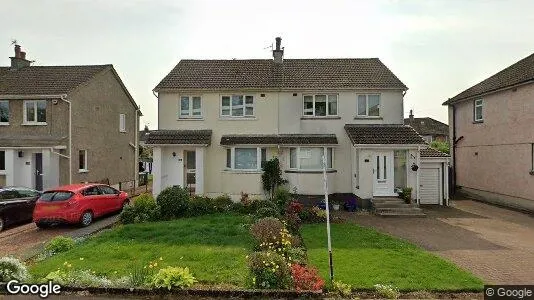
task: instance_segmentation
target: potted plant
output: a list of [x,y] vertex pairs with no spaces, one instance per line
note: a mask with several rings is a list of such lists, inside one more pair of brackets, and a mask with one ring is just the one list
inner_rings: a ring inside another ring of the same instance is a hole
[[335,198],[333,199],[332,200],[332,206],[335,211],[341,210],[340,209],[341,201],[339,199]]
[[400,198],[401,198],[406,202],[404,203],[410,204],[412,201],[412,196],[411,198],[412,192],[412,188],[410,187],[405,187],[407,188],[402,188],[402,190],[398,193]]

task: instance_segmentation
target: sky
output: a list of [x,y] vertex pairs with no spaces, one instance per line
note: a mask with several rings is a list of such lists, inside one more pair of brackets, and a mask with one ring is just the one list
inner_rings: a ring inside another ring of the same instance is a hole
[[379,57],[409,88],[405,96],[404,115],[408,118],[409,110],[413,108],[415,117],[431,117],[447,123],[447,109],[440,103],[534,52],[534,0],[441,0],[408,1],[396,0],[298,0],[232,0],[226,1],[202,0],[3,0],[0,15],[0,66],[9,66],[13,51],[12,40],[16,39],[35,65],[60,65],[113,64],[128,89],[142,110],[141,127],[145,125],[157,130],[157,100],[151,91],[181,59],[225,59],[272,58],[270,48],[276,36],[281,36],[286,58],[336,58]]

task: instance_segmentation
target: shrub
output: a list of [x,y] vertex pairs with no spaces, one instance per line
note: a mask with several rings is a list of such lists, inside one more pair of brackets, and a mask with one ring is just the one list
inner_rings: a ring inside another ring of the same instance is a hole
[[288,262],[292,264],[297,264],[306,265],[307,263],[307,256],[306,252],[303,248],[299,247],[292,247],[287,249],[285,253],[285,257]]
[[407,187],[405,188],[404,188],[398,193],[400,198],[401,198],[408,204],[412,202],[412,189],[411,187]]
[[161,216],[164,220],[168,220],[184,216],[188,213],[189,195],[188,190],[179,186],[173,186],[165,189],[158,195],[157,199],[157,203],[160,208]]
[[303,204],[300,203],[296,201],[292,201],[287,207],[286,210],[286,214],[298,214],[302,211],[304,207]]
[[29,278],[29,274],[27,269],[25,265],[19,260],[13,257],[0,257],[0,282],[7,282],[11,280],[17,280],[20,282],[26,282]]
[[274,202],[277,206],[280,212],[280,213],[284,213],[289,205],[292,201],[292,196],[290,192],[287,188],[279,187],[275,189],[274,194],[273,200]]
[[234,204],[234,203],[230,197],[230,196],[226,195],[220,195],[213,199],[213,203],[217,210],[217,211],[221,212],[225,212],[230,210]]
[[301,224],[301,220],[298,214],[296,213],[286,213],[284,217],[284,220],[286,224],[289,231],[290,232],[294,234],[298,234],[300,230]]
[[281,185],[287,183],[287,180],[282,178],[282,171],[280,168],[279,160],[276,157],[266,162],[262,168],[263,172],[261,177],[262,181],[263,188],[268,194],[270,199],[273,199],[276,188]]
[[390,285],[375,284],[374,286],[379,296],[389,299],[397,299],[400,295],[399,291],[394,287]]
[[300,219],[305,223],[321,223],[326,221],[326,211],[323,210],[317,207],[312,207],[314,208],[303,208],[301,212],[299,214]]
[[96,274],[96,272],[89,270],[69,270],[59,269],[49,273],[44,279],[44,281],[52,281],[57,284],[70,286],[81,287],[101,287],[105,288],[114,287],[125,287],[129,281],[127,277],[123,277],[113,280],[110,279],[105,276]]
[[281,221],[275,218],[271,217],[267,217],[259,220],[251,226],[251,233],[259,245],[265,244],[266,245],[272,244],[275,245],[281,245],[285,236],[287,231]]
[[188,215],[191,216],[199,216],[203,215],[210,214],[217,212],[217,209],[213,202],[211,198],[200,196],[193,196],[190,200],[188,207]]
[[268,217],[279,218],[280,216],[280,215],[277,210],[274,209],[270,207],[260,207],[256,212],[255,217],[257,220]]
[[54,238],[46,244],[45,249],[47,251],[53,253],[58,253],[65,252],[75,247],[75,242],[73,238],[61,236],[57,236]]
[[450,150],[450,146],[448,142],[446,141],[434,141],[430,143],[430,147],[439,151],[442,152],[449,154]]
[[291,275],[287,263],[283,257],[276,253],[268,251],[263,251],[261,252],[253,252],[248,258],[248,263],[250,271],[250,283],[253,288],[270,289],[285,289],[291,287]]
[[134,199],[132,205],[125,207],[121,213],[119,219],[123,224],[140,223],[159,220],[160,218],[160,210],[157,204],[152,195],[144,193],[140,195]]
[[167,267],[159,270],[154,276],[152,282],[152,286],[159,288],[165,288],[170,289],[174,287],[181,288],[187,288],[193,285],[197,281],[190,272],[188,268],[174,267]]
[[319,276],[316,268],[309,266],[304,266],[297,264],[291,264],[291,274],[294,286],[297,291],[301,290],[305,290],[320,291],[323,289],[325,283],[323,279]]
[[340,281],[333,280],[333,291],[343,297],[347,298],[351,295],[352,289],[351,285],[343,283]]
[[230,211],[243,214],[247,213],[247,209],[243,203],[239,202],[235,202],[230,205],[229,210]]

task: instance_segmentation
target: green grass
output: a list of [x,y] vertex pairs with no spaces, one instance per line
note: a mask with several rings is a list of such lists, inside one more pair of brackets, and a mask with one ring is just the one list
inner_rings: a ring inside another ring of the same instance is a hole
[[[368,228],[361,227],[353,224],[332,224],[331,228],[334,271],[334,279],[350,284],[355,288],[372,288],[376,284],[390,284],[404,291],[420,290],[439,291],[482,290],[483,282],[473,275],[444,260],[409,243],[389,236]],[[323,278],[329,278],[327,242],[325,225],[321,224],[303,225],[302,235],[308,250],[309,263],[318,267]]]
[[[202,283],[217,284],[227,284],[243,286],[247,270],[245,257],[251,250],[252,241],[247,228],[243,225],[245,221],[243,216],[234,214],[218,214],[193,218],[185,218],[167,222],[149,223],[121,226],[113,230],[102,234],[85,242],[74,249],[37,263],[31,267],[31,273],[37,278],[41,278],[59,267],[63,267],[64,262],[72,263],[72,268],[93,270],[99,273],[114,276],[128,275],[131,271],[133,266],[143,266],[154,260],[158,260],[159,265],[189,267],[194,276]],[[164,261],[159,261],[160,256]]]

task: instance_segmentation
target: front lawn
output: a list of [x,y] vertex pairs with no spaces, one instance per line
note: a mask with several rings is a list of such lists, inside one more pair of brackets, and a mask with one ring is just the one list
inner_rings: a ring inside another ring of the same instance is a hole
[[70,251],[57,255],[31,266],[31,272],[34,278],[41,278],[60,267],[64,267],[65,262],[77,269],[90,269],[99,274],[104,274],[110,277],[115,277],[127,275],[131,272],[134,266],[142,267],[155,260],[159,266],[173,266],[188,267],[199,282],[213,284],[227,284],[243,286],[246,275],[248,271],[245,256],[249,253],[252,242],[248,230],[248,226],[244,226],[245,220],[242,215],[228,213],[222,214],[209,215],[193,218],[184,218],[165,222],[147,223],[122,226],[91,239]]
[[[368,228],[361,227],[353,224],[332,224],[331,228],[334,271],[334,279],[350,284],[355,288],[372,288],[376,284],[390,284],[402,290],[427,290],[432,291],[449,290],[482,290],[483,282],[473,275],[440,258],[409,243],[389,236]],[[329,275],[326,228],[325,224],[311,224],[302,226],[302,235],[308,249],[308,255],[310,263],[318,267],[323,278],[328,279]]]

